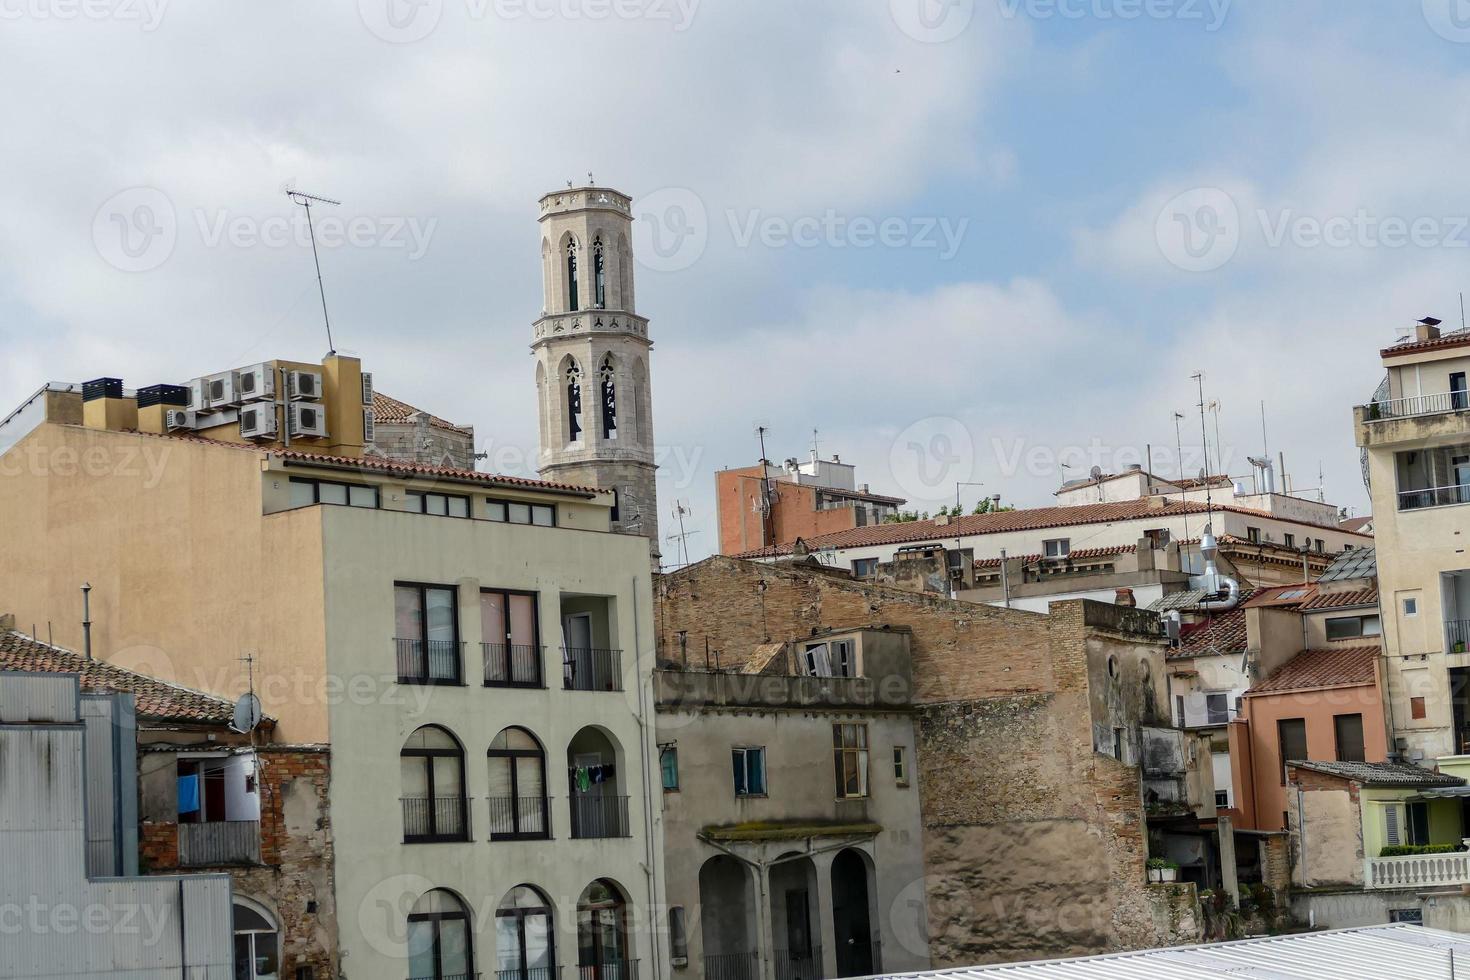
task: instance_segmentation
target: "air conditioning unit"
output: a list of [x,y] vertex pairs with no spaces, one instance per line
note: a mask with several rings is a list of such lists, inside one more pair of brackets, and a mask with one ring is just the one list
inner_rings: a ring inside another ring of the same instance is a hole
[[308,371],[290,371],[288,375],[289,379],[289,395],[290,399],[309,400],[319,400],[322,396],[322,376],[320,372]]
[[205,379],[198,378],[189,382],[188,386],[189,394],[188,408],[195,412],[207,410],[206,387]]
[[240,435],[248,439],[273,438],[277,432],[277,417],[274,402],[250,404],[240,410]]
[[247,402],[275,397],[275,375],[273,370],[268,364],[258,364],[241,370],[237,373],[238,381],[238,389],[240,400]]
[[375,430],[375,422],[372,409],[368,408],[363,410],[363,422],[364,444],[370,444],[374,442]]
[[310,404],[293,403],[288,406],[290,415],[290,436],[295,437],[325,437],[327,433],[325,410],[321,406]]
[[171,409],[165,411],[165,428],[170,432],[196,429],[197,417],[195,411]]
[[204,398],[207,408],[212,410],[237,404],[240,400],[238,375],[232,371],[206,377]]
[[373,375],[369,372],[364,372],[361,374],[362,390],[362,403],[365,407],[373,405],[374,395]]

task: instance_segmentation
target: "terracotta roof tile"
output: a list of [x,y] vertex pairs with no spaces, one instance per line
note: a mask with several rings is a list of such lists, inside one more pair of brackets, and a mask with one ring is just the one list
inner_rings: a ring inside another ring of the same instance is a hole
[[1247,601],[1241,605],[1246,608],[1269,606],[1274,607],[1300,607],[1316,596],[1317,588],[1313,582],[1276,586],[1260,589]]
[[1169,659],[1205,656],[1237,654],[1245,650],[1248,644],[1245,608],[1238,605],[1235,609],[1213,615],[1203,622],[1184,627],[1179,647],[1167,653]]
[[374,422],[380,424],[406,424],[412,422],[412,416],[419,414],[425,415],[430,426],[451,431],[468,436],[473,434],[473,428],[457,425],[439,417],[423,411],[413,406],[379,392],[375,391],[373,395],[372,411]]
[[1445,333],[1436,338],[1421,341],[1412,339],[1380,350],[1380,357],[1386,359],[1408,353],[1470,345],[1470,331],[1462,330]]
[[[1082,549],[1073,550],[1063,559],[1053,559],[1051,563],[1059,565],[1069,562],[1076,563],[1136,552],[1136,546],[1123,545],[1119,546]],[[1039,554],[1007,556],[1009,560],[1019,560],[1025,565],[1039,564],[1046,561],[1045,556]],[[997,557],[974,562],[975,568],[999,568],[1002,560]]]
[[116,692],[133,694],[139,717],[162,721],[226,724],[232,720],[234,704],[228,700],[182,687],[105,662],[89,660],[82,654],[38,641],[13,630],[0,631],[0,669],[52,673],[75,673],[80,675],[83,690],[91,692]]
[[1372,684],[1375,678],[1375,664],[1380,652],[1378,646],[1356,646],[1338,649],[1308,650],[1300,653],[1274,674],[1248,691],[1247,696],[1262,694],[1332,687]]
[[1376,605],[1378,601],[1378,591],[1375,587],[1341,592],[1319,593],[1301,605],[1302,610],[1346,608],[1350,607]]

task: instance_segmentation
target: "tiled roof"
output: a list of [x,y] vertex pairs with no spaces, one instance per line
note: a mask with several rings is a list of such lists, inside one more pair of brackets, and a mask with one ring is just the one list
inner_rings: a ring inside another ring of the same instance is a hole
[[1376,562],[1376,550],[1370,546],[1340,553],[1318,577],[1319,582],[1347,581],[1357,579],[1377,579]]
[[1248,642],[1245,609],[1238,607],[1212,616],[1204,622],[1183,629],[1179,647],[1169,652],[1168,658],[1176,658],[1238,654],[1246,649]]
[[412,415],[425,414],[428,425],[468,436],[473,434],[472,428],[460,426],[421,410],[413,406],[379,392],[375,391],[373,395],[372,412],[374,422],[378,424],[406,424],[412,422]]
[[234,706],[231,701],[185,688],[105,662],[88,660],[84,655],[35,640],[17,631],[0,631],[0,669],[52,673],[75,673],[81,675],[81,686],[85,691],[130,693],[134,696],[138,715],[151,720],[216,724],[227,724],[232,720]]
[[1385,359],[1407,353],[1456,347],[1470,344],[1470,331],[1462,330],[1443,333],[1439,337],[1421,341],[1410,339],[1381,350],[1380,355]]
[[[934,519],[899,523],[889,523],[839,531],[804,539],[805,546],[811,551],[928,541],[940,542],[958,537],[1015,531],[1034,530],[1208,513],[1212,509],[1203,503],[1154,497],[1117,502],[1047,507],[965,516],[938,525]],[[749,558],[772,557],[792,553],[793,544],[785,544],[745,552],[733,557]],[[1240,513],[1255,517],[1285,520],[1260,510],[1216,504],[1212,510]]]
[[[1063,559],[1051,559],[1052,563],[1059,565],[1067,563],[1083,563],[1102,558],[1112,557],[1135,552],[1137,546],[1123,545],[1121,546],[1105,547],[1073,550]],[[1019,560],[1025,565],[1039,564],[1048,560],[1040,554],[1008,556],[1008,560]],[[975,568],[999,568],[1002,560],[997,557],[974,562]]]
[[1274,586],[1258,590],[1243,606],[1249,608],[1266,606],[1275,607],[1300,607],[1313,598],[1316,594],[1316,585],[1312,583],[1301,583],[1286,585]]
[[1343,530],[1358,533],[1367,533],[1364,529],[1373,524],[1373,519],[1372,515],[1353,517],[1340,522],[1339,527]]
[[1375,664],[1379,654],[1378,646],[1354,646],[1337,649],[1308,650],[1302,652],[1264,681],[1250,688],[1246,696],[1261,694],[1344,686],[1354,686],[1374,683]]
[[1378,591],[1375,587],[1356,590],[1328,593],[1319,593],[1300,606],[1304,610],[1349,608],[1354,607],[1376,605],[1378,600]]
[[1349,762],[1313,761],[1290,761],[1293,766],[1362,783],[1369,786],[1465,786],[1465,779],[1402,762]]
[[279,448],[262,448],[261,451],[288,461],[292,460],[367,473],[376,473],[414,477],[439,478],[488,486],[501,486],[540,490],[552,490],[578,494],[589,498],[611,491],[578,485],[500,475],[479,471],[395,461],[380,457],[344,457]]

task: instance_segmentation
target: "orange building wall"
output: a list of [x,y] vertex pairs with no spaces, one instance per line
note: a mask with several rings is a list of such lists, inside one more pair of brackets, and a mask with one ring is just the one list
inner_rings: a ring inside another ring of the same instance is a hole
[[1362,714],[1365,761],[1386,762],[1387,737],[1379,683],[1368,685],[1245,696],[1245,721],[1231,726],[1230,749],[1240,818],[1237,825],[1247,830],[1278,831],[1287,829],[1282,817],[1287,803],[1278,740],[1278,721],[1303,717],[1306,722],[1308,761],[1332,761],[1337,760],[1334,717],[1341,714]]
[[767,541],[761,513],[757,506],[761,496],[761,467],[754,466],[717,472],[717,507],[721,554],[732,555],[774,544],[787,544],[796,540],[856,527],[855,508],[843,508],[821,511],[816,509],[816,488],[773,479],[771,486],[773,492],[772,521],[775,540]]

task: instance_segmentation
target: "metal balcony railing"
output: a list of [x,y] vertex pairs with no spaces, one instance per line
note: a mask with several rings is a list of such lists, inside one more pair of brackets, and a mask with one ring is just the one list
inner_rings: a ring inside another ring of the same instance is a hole
[[1470,651],[1470,620],[1445,620],[1445,627],[1447,652],[1455,652],[1457,645],[1463,644],[1462,651]]
[[531,645],[496,643],[482,643],[485,686],[507,686],[537,688],[544,687],[542,669],[544,647]]
[[569,799],[571,813],[572,837],[578,839],[621,838],[630,837],[629,808],[629,798],[625,796],[574,796]]
[[398,679],[400,683],[443,684],[460,684],[462,680],[463,643],[456,640],[424,640],[408,638],[395,638]]
[[590,691],[623,691],[621,669],[621,650],[615,649],[563,647],[564,684],[567,690]]
[[625,959],[594,964],[578,964],[579,980],[637,980],[638,972],[638,960],[629,960]]
[[742,952],[738,953],[706,954],[702,958],[704,980],[759,980],[760,974],[758,952]]
[[560,971],[553,967],[530,967],[523,969],[500,970],[495,972],[495,980],[556,980]]
[[258,820],[244,821],[218,821],[198,823],[182,823],[178,825],[179,864],[183,867],[199,867],[238,864],[260,864],[260,837]]
[[442,973],[435,975],[428,975],[420,977],[416,976],[409,977],[409,980],[479,980],[480,973],[462,973]]
[[805,951],[777,950],[775,956],[775,972],[776,980],[822,980],[822,952],[819,945]]
[[1376,401],[1364,406],[1365,420],[1370,421],[1438,414],[1470,409],[1470,393],[1463,391],[1452,391],[1417,395]]
[[1459,504],[1470,503],[1470,483],[1450,486],[1404,490],[1398,491],[1398,506],[1400,511]]
[[550,796],[498,796],[488,798],[489,805],[490,837],[491,841],[549,839],[551,835],[550,810]]
[[470,825],[467,800],[462,797],[438,796],[434,797],[406,797],[401,799],[403,813],[404,843],[466,841],[470,839]]

